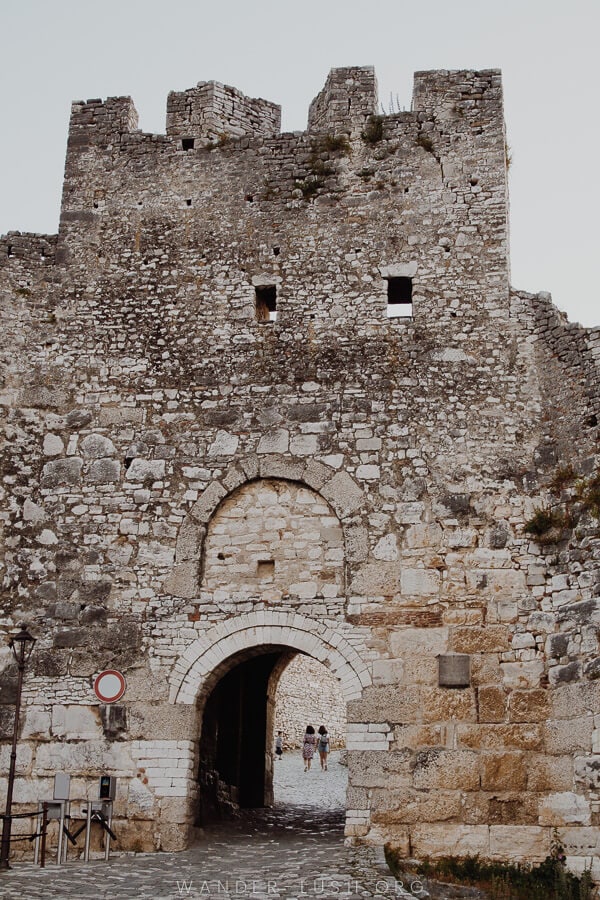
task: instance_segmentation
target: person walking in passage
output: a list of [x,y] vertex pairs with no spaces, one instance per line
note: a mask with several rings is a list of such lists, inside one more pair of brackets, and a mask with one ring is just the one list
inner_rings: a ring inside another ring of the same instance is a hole
[[283,735],[282,731],[278,731],[277,736],[275,740],[275,753],[277,759],[281,760],[283,752]]
[[304,772],[310,770],[312,760],[318,741],[313,725],[307,725],[305,734],[303,740],[302,753],[302,757],[304,761]]
[[329,735],[325,726],[321,725],[318,730],[319,735],[318,746],[321,768],[323,770],[327,771],[327,759],[330,748]]

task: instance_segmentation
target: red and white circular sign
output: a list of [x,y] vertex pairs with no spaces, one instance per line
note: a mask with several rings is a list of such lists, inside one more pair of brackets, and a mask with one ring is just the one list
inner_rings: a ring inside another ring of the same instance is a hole
[[110,703],[118,701],[123,695],[126,689],[126,682],[124,676],[119,672],[115,670],[105,670],[98,675],[94,683],[94,691],[97,697],[104,703]]

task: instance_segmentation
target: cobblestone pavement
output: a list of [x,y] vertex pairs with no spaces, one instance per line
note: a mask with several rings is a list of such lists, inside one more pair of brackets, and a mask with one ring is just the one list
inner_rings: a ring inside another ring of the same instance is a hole
[[108,864],[98,860],[89,862],[69,861],[65,867],[56,868],[51,861],[45,870],[27,863],[16,863],[9,872],[0,872],[0,897],[7,900],[40,900],[48,898],[82,898],[132,900],[164,900],[181,897],[226,900],[347,900],[376,897],[430,897],[441,898],[482,896],[474,893],[450,893],[428,886],[429,894],[418,890],[418,884],[404,892],[391,876],[380,848],[364,847],[346,847],[343,842],[343,823],[347,770],[338,762],[339,754],[332,753],[327,773],[322,772],[317,764],[305,774],[299,755],[288,753],[275,766],[275,806],[271,809],[252,811],[235,821],[206,830],[205,837],[189,850],[179,853],[159,853],[112,857]]

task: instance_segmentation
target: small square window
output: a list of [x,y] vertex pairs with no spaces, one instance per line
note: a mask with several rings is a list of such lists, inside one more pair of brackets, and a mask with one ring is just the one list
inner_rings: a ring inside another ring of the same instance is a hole
[[187,151],[194,149],[195,142],[194,138],[182,138],[182,150]]
[[412,289],[412,278],[408,277],[389,277],[387,280],[387,318],[412,318],[413,312]]
[[263,581],[273,581],[275,568],[275,564],[273,560],[259,560],[257,563],[257,574],[259,579]]
[[256,303],[256,320],[261,323],[275,322],[277,319],[277,291],[275,285],[266,285],[255,287]]

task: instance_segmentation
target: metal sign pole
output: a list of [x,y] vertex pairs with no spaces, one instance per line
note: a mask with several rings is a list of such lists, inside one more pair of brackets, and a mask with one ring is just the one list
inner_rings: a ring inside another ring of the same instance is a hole
[[[65,819],[70,822],[70,801],[66,800],[64,804],[64,809],[63,826]],[[67,860],[68,840],[64,840],[64,850],[62,862],[66,864]],[[67,827],[65,825],[63,831],[70,839],[70,835]]]
[[39,857],[41,832],[40,831],[40,814],[42,810],[42,805],[40,801],[38,804],[38,814],[36,818],[36,822],[35,829],[36,832],[34,848],[34,865],[38,866]]
[[91,831],[92,804],[88,801],[87,810],[87,815],[86,836],[85,840],[84,861],[87,862],[89,861]]
[[105,842],[105,861],[109,860],[111,838],[111,834],[110,830],[112,825],[112,818],[113,804],[111,800],[106,804],[108,807],[108,815],[107,819],[108,829],[105,830],[106,835]]
[[44,802],[42,806],[43,813],[42,818],[41,850],[41,856],[40,867],[45,867],[46,843],[46,836],[48,824],[48,803]]
[[59,824],[58,844],[57,851],[56,862],[57,866],[61,866],[63,851],[64,828],[65,816],[65,806],[64,801],[61,801]]

